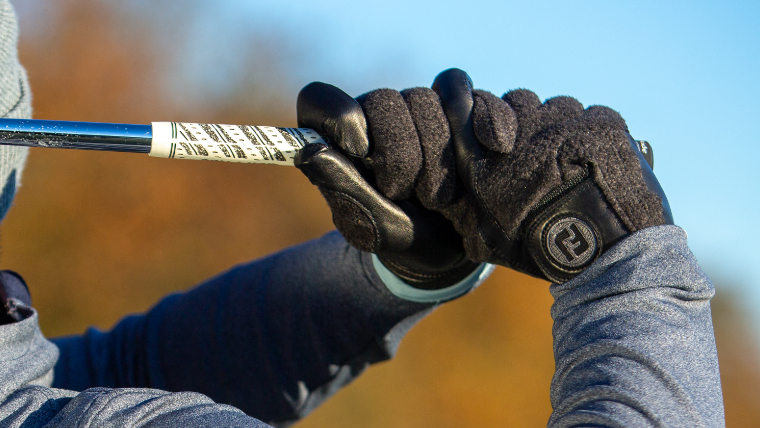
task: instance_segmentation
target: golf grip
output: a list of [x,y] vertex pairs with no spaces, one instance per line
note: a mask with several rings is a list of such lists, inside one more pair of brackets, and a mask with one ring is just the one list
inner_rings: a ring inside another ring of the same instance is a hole
[[166,158],[225,161],[229,162],[292,165],[297,150],[311,143],[325,143],[323,139],[316,131],[306,128],[290,128],[262,126],[188,123],[178,122],[153,122],[150,156]]

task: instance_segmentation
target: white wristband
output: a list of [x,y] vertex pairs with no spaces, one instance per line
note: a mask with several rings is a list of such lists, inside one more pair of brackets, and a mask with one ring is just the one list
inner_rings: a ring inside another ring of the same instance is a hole
[[381,279],[391,293],[403,299],[421,303],[429,303],[450,300],[465,294],[482,283],[492,273],[495,268],[493,264],[483,263],[464,279],[446,288],[435,290],[426,290],[413,287],[405,282],[399,277],[385,267],[376,255],[372,253],[372,258],[373,266]]

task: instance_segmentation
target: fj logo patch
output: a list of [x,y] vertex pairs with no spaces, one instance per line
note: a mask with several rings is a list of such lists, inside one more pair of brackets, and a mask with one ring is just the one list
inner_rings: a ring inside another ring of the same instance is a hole
[[553,221],[546,234],[545,246],[553,262],[564,268],[576,269],[582,267],[592,260],[597,252],[598,245],[596,237],[591,227],[584,221],[575,217],[562,217]]

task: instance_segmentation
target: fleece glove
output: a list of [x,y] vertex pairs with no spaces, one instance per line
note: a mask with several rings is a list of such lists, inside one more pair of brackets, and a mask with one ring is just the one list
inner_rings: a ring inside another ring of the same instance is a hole
[[334,222],[346,239],[359,249],[377,253],[385,265],[408,282],[435,289],[472,271],[471,261],[495,263],[554,282],[563,282],[577,275],[620,239],[646,227],[673,223],[667,200],[653,173],[651,146],[631,139],[625,122],[617,112],[599,105],[585,109],[575,98],[557,96],[542,103],[534,93],[523,89],[511,91],[501,99],[485,91],[473,90],[471,81],[464,71],[453,69],[439,74],[432,88],[414,88],[399,92],[380,88],[354,100],[335,87],[319,83],[308,85],[298,97],[299,125],[315,128],[330,140],[332,147],[307,147],[295,163],[319,187],[332,209]]
[[[439,74],[432,88],[438,94],[449,125],[456,156],[457,175],[464,188],[464,196],[437,208],[450,220],[464,239],[467,254],[472,260],[496,263],[558,283],[565,281],[580,273],[605,251],[622,238],[641,229],[673,222],[667,200],[641,150],[644,146],[651,157],[651,148],[632,140],[622,116],[607,107],[595,106],[586,109],[574,98],[557,96],[542,103],[534,93],[521,89],[509,92],[501,99],[486,92],[473,90],[470,78],[462,70],[452,69]],[[435,193],[433,188],[424,192]]]

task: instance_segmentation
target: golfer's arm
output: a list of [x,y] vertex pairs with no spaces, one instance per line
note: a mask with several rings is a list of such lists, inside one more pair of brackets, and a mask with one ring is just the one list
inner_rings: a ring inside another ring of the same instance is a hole
[[353,379],[369,364],[390,358],[403,334],[432,307],[403,300],[390,293],[375,272],[370,255],[352,248],[336,232],[251,263],[238,266],[185,293],[167,297],[145,315],[127,317],[107,334],[92,329],[82,336],[54,340],[61,350],[54,386],[77,390],[98,386],[123,387],[149,387],[173,391],[194,391],[204,393],[217,402],[231,404],[264,421],[275,424],[300,418],[343,385]]
[[714,294],[714,287],[701,270],[687,246],[685,232],[676,226],[662,226],[643,230],[622,241],[582,274],[569,282],[551,287],[556,300],[553,308],[556,369],[550,396],[554,411],[549,423],[550,427],[649,427],[719,427],[724,425],[723,407],[716,350],[709,301]]

